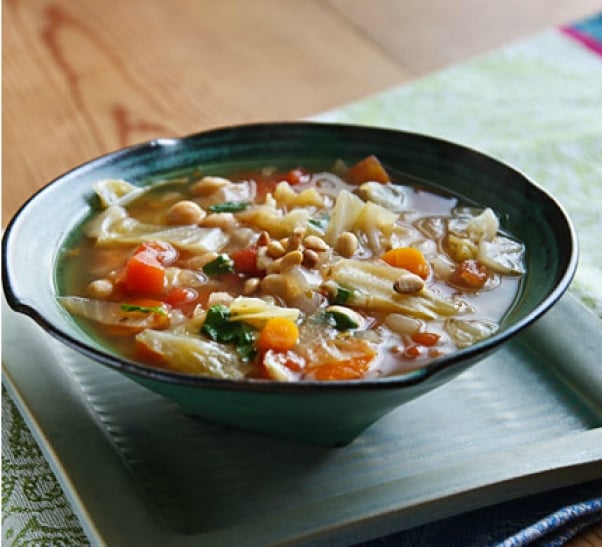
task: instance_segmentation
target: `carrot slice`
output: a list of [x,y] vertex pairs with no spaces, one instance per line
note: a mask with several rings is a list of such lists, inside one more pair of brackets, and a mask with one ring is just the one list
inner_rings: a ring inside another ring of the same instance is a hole
[[369,369],[372,362],[376,355],[376,351],[369,343],[364,340],[353,338],[342,339],[329,341],[324,344],[318,344],[310,350],[311,361],[308,365],[308,375],[320,381],[349,380],[362,378]]
[[421,345],[430,347],[435,345],[439,340],[441,336],[439,334],[430,332],[416,332],[411,335],[412,340],[416,343]]
[[313,371],[314,378],[321,381],[350,380],[361,378],[368,369],[372,357],[358,357],[329,363],[316,367]]
[[390,177],[385,169],[376,156],[372,155],[365,158],[354,165],[348,170],[345,176],[346,179],[349,183],[358,185],[366,182],[373,181],[383,183],[390,182]]
[[258,338],[256,344],[257,349],[261,351],[273,350],[277,352],[285,352],[291,349],[297,344],[299,333],[297,325],[290,319],[282,317],[273,317],[267,321]]
[[427,279],[429,272],[429,266],[423,254],[420,250],[413,247],[400,247],[398,248],[391,249],[383,254],[381,258],[390,265],[396,267],[405,269],[419,276],[423,279]]

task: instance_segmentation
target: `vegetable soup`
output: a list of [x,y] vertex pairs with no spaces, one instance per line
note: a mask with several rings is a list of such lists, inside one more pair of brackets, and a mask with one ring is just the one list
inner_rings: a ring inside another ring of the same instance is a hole
[[498,216],[490,209],[462,205],[457,198],[398,183],[376,157],[370,156],[348,168],[339,159],[329,171],[265,168],[256,171],[176,178],[142,188],[121,180],[101,180],[95,185],[99,209],[84,225],[60,258],[61,304],[106,345],[137,362],[184,373],[232,379],[252,378],[281,381],[352,380],[402,374],[493,335],[518,293],[524,270],[524,246],[501,230]]

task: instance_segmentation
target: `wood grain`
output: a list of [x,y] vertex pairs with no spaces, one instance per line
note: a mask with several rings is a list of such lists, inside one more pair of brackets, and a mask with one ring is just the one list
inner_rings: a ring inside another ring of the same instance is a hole
[[369,39],[373,40],[407,70],[416,75],[421,75],[487,51],[506,43],[548,28],[568,23],[599,11],[602,7],[600,0],[508,0],[502,2],[484,2],[480,0],[462,0],[451,2],[447,0],[410,1],[382,0],[367,3],[363,0],[327,0],[341,16],[349,20]]
[[566,547],[598,547],[602,546],[602,521],[584,530],[573,539],[566,544]]
[[182,135],[215,126],[261,120],[301,118],[408,80],[412,76],[327,6],[311,0],[293,0],[285,3],[267,0],[249,2],[241,0],[210,1],[83,0],[77,1],[14,0],[5,2],[3,13],[4,110],[3,115],[3,214],[6,221],[32,192],[62,172],[95,156],[126,145],[156,137]]

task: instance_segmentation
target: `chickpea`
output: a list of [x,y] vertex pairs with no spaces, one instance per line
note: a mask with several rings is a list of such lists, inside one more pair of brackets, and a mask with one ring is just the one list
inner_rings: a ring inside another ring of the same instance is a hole
[[219,189],[223,187],[232,184],[230,180],[220,177],[209,176],[205,176],[200,180],[194,183],[190,188],[190,192],[194,195],[201,196],[205,196],[209,195]]
[[205,211],[196,203],[194,201],[186,200],[181,200],[172,205],[167,212],[166,217],[168,224],[177,225],[194,225],[199,223],[206,215]]
[[202,225],[206,227],[215,227],[225,229],[233,228],[239,224],[236,218],[232,213],[228,212],[222,213],[212,213],[206,216],[202,221]]
[[99,299],[105,299],[109,297],[112,293],[114,288],[113,284],[110,280],[106,279],[97,279],[88,284],[87,291],[91,297]]

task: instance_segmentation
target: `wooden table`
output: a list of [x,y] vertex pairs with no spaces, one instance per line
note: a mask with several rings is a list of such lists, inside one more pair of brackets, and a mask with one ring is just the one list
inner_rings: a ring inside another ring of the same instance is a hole
[[[600,9],[600,0],[512,0],[505,2],[426,0],[288,0],[254,0],[3,0],[3,170],[2,209],[4,226],[19,207],[33,192],[64,171],[91,158],[120,147],[158,137],[179,136],[216,126],[251,121],[302,118],[402,83],[538,30],[581,18]],[[583,546],[602,543],[602,526],[598,526],[571,544]]]
[[252,121],[301,118],[358,99],[541,29],[579,18],[600,8],[600,0],[516,0],[496,2],[429,0],[370,0],[253,0],[4,0],[3,5],[3,225],[30,194],[56,176],[79,163],[120,147],[160,136],[178,136],[221,125]]

